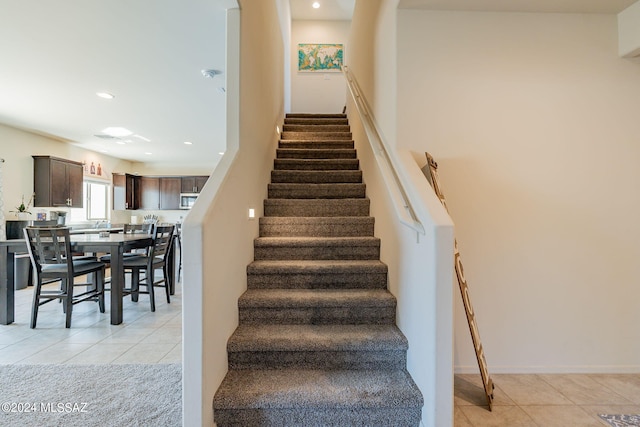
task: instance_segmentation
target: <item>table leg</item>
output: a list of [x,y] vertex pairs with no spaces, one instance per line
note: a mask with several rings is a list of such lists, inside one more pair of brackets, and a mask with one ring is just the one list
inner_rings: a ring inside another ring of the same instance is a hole
[[125,281],[123,263],[123,246],[111,247],[110,257],[111,255],[111,281],[110,302],[111,324],[116,325],[123,323],[123,292]]
[[0,324],[8,325],[14,322],[15,299],[14,278],[14,253],[10,252],[6,246],[1,246],[0,249]]

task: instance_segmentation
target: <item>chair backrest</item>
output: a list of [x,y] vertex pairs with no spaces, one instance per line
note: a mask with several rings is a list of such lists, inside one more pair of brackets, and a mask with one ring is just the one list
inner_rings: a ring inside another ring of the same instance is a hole
[[169,251],[173,237],[174,225],[160,225],[155,227],[154,235],[153,240],[154,242],[151,248],[150,255],[151,258],[160,257],[164,258]]
[[43,266],[52,265],[67,265],[71,272],[73,266],[69,228],[65,227],[24,227],[24,233],[28,249],[34,267],[39,273]]
[[152,234],[154,224],[152,223],[145,223],[141,224],[124,224],[124,233],[128,233],[139,234],[137,233],[146,234]]

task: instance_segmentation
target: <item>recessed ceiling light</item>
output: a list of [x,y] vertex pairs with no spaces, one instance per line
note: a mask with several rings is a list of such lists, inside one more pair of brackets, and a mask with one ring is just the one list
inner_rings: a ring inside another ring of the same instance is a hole
[[192,142],[188,141],[185,141],[184,144],[187,145],[192,145]]
[[99,97],[106,99],[112,99],[116,97],[112,94],[107,92],[96,92],[96,95]]
[[217,154],[222,155],[226,154],[224,153],[226,152],[220,152]]
[[145,152],[145,155],[151,155],[154,153],[149,152]]
[[102,130],[103,133],[114,137],[123,137],[131,135],[132,133],[131,131],[125,128],[121,127],[109,127]]
[[316,1],[316,2],[313,3],[312,6],[314,9],[318,9],[320,7],[320,3]]
[[125,145],[125,141],[120,140],[115,142],[117,143],[115,144],[124,145]]
[[108,150],[100,150],[100,152],[104,153],[108,153]]

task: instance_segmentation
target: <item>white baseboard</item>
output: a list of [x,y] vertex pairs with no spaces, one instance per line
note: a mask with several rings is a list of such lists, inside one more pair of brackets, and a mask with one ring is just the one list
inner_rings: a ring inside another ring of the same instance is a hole
[[[640,374],[640,365],[586,365],[582,366],[578,365],[574,366],[488,366],[489,374]],[[478,366],[470,365],[472,366],[454,366],[454,374],[480,374]]]

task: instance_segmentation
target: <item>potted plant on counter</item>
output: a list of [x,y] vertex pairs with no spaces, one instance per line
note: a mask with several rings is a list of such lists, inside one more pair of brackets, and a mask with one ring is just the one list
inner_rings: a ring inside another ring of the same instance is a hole
[[34,199],[35,193],[33,193],[25,206],[24,195],[22,195],[21,203],[14,210],[9,212],[15,214],[17,218],[23,220],[28,219],[31,214],[29,210]]

